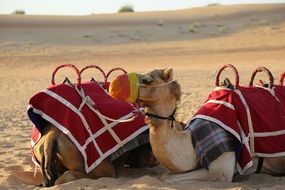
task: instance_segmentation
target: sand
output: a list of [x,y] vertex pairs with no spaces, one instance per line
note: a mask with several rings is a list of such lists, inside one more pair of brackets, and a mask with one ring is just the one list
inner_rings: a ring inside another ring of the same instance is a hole
[[[82,16],[39,16],[17,15],[0,15],[0,133],[0,189],[37,189],[37,186],[29,185],[34,166],[31,160],[30,139],[32,124],[26,115],[26,108],[30,97],[39,91],[49,86],[52,72],[57,65],[65,63],[71,63],[81,68],[90,64],[96,64],[106,71],[114,67],[120,66],[131,72],[146,72],[156,68],[165,68],[170,67],[174,69],[174,78],[178,80],[182,87],[183,92],[182,101],[179,107],[177,118],[184,121],[188,121],[206,98],[208,93],[213,89],[216,72],[222,65],[230,63],[236,66],[239,72],[242,85],[248,85],[252,71],[259,66],[266,66],[271,70],[277,82],[280,74],[285,71],[285,4],[216,6],[182,10],[139,13],[113,14]],[[285,177],[274,177],[262,174],[254,174],[248,180],[234,183],[200,182],[185,184],[166,184],[159,180],[161,174],[168,171],[161,166],[148,169],[123,169],[117,179],[105,178],[97,180],[84,179],[53,187],[49,189],[264,189],[285,189]],[[56,81],[61,82],[66,75],[74,81],[74,73],[64,70],[59,72]],[[92,75],[96,79],[103,80],[98,71],[89,71],[83,76],[84,80],[89,80]],[[20,180],[22,172],[31,177],[25,181]],[[234,78],[231,72],[226,72],[222,77],[228,76],[234,82]],[[259,77],[266,81],[267,76],[260,73]]]

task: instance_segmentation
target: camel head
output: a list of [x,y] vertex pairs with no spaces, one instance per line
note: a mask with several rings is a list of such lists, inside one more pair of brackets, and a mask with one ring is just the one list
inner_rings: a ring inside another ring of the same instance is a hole
[[133,73],[125,74],[121,75],[116,78],[110,83],[109,92],[110,96],[116,99],[124,101],[132,102],[136,101],[146,108],[157,107],[161,107],[157,109],[171,108],[175,107],[181,96],[181,91],[180,86],[177,82],[173,80],[173,69],[169,68],[167,69],[156,69],[148,73],[141,74]]
[[152,105],[156,105],[161,103],[164,104],[172,104],[176,106],[177,101],[179,101],[181,96],[181,92],[180,85],[175,81],[173,81],[173,70],[172,68],[168,68],[166,69],[156,69],[148,73],[142,74],[138,74],[139,86],[139,90],[138,94],[137,101],[141,103],[145,106],[147,107]]

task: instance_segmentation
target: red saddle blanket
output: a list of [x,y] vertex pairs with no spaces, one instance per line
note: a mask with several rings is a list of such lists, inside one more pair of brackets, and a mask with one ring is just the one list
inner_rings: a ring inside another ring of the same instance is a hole
[[[107,157],[119,148],[147,129],[144,119],[144,115],[137,111],[135,107],[131,104],[116,100],[110,97],[106,91],[96,82],[88,82],[82,83],[79,89],[67,84],[54,85],[34,95],[30,100],[28,108],[28,115],[35,126],[32,133],[32,146],[40,139],[40,132],[45,123],[49,122],[65,133],[76,146],[84,158],[86,172],[88,173],[103,161]],[[133,121],[125,122],[111,121],[104,116],[117,120],[122,120],[129,119],[137,115]]]
[[270,90],[266,88],[258,87],[239,87],[234,90],[222,87],[218,87],[212,91],[203,105],[195,115],[193,119],[198,118],[208,120],[216,123],[236,137],[240,144],[240,148],[237,152],[237,168],[240,174],[244,174],[252,165],[252,157],[274,157],[285,156],[285,117],[284,110],[285,106],[284,91],[278,90],[274,88]]

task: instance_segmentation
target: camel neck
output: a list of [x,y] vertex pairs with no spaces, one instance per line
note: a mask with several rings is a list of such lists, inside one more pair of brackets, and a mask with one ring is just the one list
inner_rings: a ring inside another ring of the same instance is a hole
[[[193,145],[192,146],[191,134],[187,131],[183,131],[183,124],[173,120],[173,127],[171,127],[171,120],[165,119],[155,118],[146,116],[146,121],[150,128],[150,141],[154,154],[161,164],[174,171],[179,172],[183,172],[191,170],[196,168],[198,162]],[[145,110],[146,112],[162,116],[167,118],[172,114],[176,107],[176,101],[163,101],[161,100],[160,104],[153,105],[152,107],[147,107]],[[179,154],[176,153],[179,152]]]
[[175,119],[176,105],[176,101],[175,103],[169,104],[168,105],[162,104],[156,104],[151,107],[147,107],[145,108],[146,122],[152,125],[157,126],[165,125],[165,123],[170,123],[169,125],[172,129]]
[[177,172],[185,172],[194,169],[198,167],[198,159],[196,155],[195,150],[193,146],[190,132],[187,130],[183,132],[183,125],[175,120],[173,123],[173,127],[171,127],[170,121],[166,120],[159,120],[155,123],[153,119],[151,122],[147,122],[150,128],[150,141],[154,155],[159,160],[161,164],[165,166],[171,170]]

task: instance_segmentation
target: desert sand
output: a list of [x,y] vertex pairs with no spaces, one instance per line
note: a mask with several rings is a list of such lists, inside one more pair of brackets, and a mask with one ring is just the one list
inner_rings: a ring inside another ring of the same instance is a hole
[[[215,87],[214,82],[217,70],[224,64],[232,64],[236,66],[240,74],[240,84],[248,85],[251,73],[259,66],[266,66],[271,70],[277,83],[280,74],[285,71],[285,4],[214,6],[183,10],[136,13],[110,14],[83,16],[40,16],[18,15],[0,15],[0,185],[0,190],[13,189],[39,189],[27,180],[20,180],[19,173],[24,172],[29,176],[33,176],[34,166],[31,160],[30,139],[32,124],[26,115],[26,109],[31,96],[50,85],[51,73],[58,64],[71,63],[81,68],[87,65],[96,64],[106,71],[119,66],[130,72],[146,72],[156,68],[163,68],[170,67],[174,69],[175,78],[181,84],[183,93],[177,116],[179,120],[188,121],[199,107],[205,100],[209,92]],[[52,189],[189,189],[285,189],[285,177],[274,177],[263,174],[252,174],[248,180],[232,183],[208,182],[196,182],[185,184],[166,184],[159,180],[161,174],[167,172],[161,165],[153,168],[143,169],[121,169],[117,179],[103,178],[96,180],[84,179],[49,188]],[[63,70],[57,76],[56,81],[61,82],[66,75],[74,82],[74,73]],[[98,71],[89,71],[84,76],[84,80],[89,80],[91,76],[99,80],[103,80]],[[234,77],[231,72],[226,72],[222,77],[228,76],[234,82]],[[264,73],[257,76],[266,81],[267,77]]]

